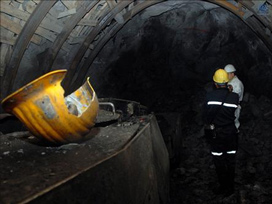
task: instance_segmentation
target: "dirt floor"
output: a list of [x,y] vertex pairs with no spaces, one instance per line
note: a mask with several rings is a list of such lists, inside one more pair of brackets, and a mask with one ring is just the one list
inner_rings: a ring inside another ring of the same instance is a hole
[[221,203],[244,204],[265,204],[272,203],[272,112],[272,104],[270,100],[263,96],[257,98],[254,96],[247,94],[242,105],[242,110],[240,120],[241,124],[239,136],[239,148],[237,154],[235,186],[235,193],[228,197],[218,196],[213,193],[213,189],[218,187],[218,184],[215,170],[209,150],[209,146],[201,136],[203,135],[201,123],[197,117],[192,113],[186,113],[192,117],[184,122],[182,130],[182,146],[180,163],[176,166],[172,165],[170,177],[170,204],[217,204]]

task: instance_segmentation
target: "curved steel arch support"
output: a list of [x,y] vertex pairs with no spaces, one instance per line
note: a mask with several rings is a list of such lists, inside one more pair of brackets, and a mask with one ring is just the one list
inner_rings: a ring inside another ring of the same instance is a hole
[[[241,7],[237,6],[236,6],[233,4],[227,1],[217,0],[203,0],[205,1],[216,4],[227,9],[231,11],[241,18],[243,17],[245,13],[242,11]],[[239,3],[238,4],[239,6]]]
[[[271,35],[267,35],[266,33],[266,29],[270,30],[271,33],[271,29],[272,27],[270,23],[266,22],[265,22],[264,18],[260,16],[250,7],[250,3],[245,1],[238,0],[236,5],[232,4],[231,2],[219,0],[203,0],[220,6],[228,10],[236,15],[259,37],[271,52],[272,52],[272,39]],[[252,14],[249,16],[246,14],[248,13]]]
[[66,40],[70,34],[71,32],[78,23],[78,22],[100,1],[96,0],[91,2],[83,2],[79,9],[78,9],[76,14],[69,19],[66,23],[60,34],[58,35],[53,44],[52,47],[48,48],[40,68],[42,69],[44,73],[46,73],[50,71],[52,66],[61,47]]
[[46,15],[51,8],[56,2],[58,0],[52,0],[48,1],[41,1],[28,19],[20,34],[17,39],[13,49],[12,55],[10,59],[9,63],[5,70],[4,77],[4,81],[1,88],[1,97],[3,98],[9,94],[11,93],[14,83],[18,70],[21,61],[26,48],[28,45],[30,41],[36,30]]
[[123,15],[124,23],[120,24],[117,21],[111,30],[105,35],[100,39],[99,43],[98,43],[93,51],[86,60],[82,67],[83,68],[79,70],[80,72],[72,85],[72,90],[76,89],[76,87],[80,86],[85,79],[90,67],[93,62],[93,61],[97,55],[108,41],[128,22],[131,18],[141,11],[153,5],[165,1],[163,0],[158,0],[154,1],[147,1],[141,2],[136,5],[133,8]]
[[91,43],[96,37],[100,32],[100,31],[104,29],[107,25],[115,16],[117,14],[121,11],[132,2],[134,1],[132,0],[128,0],[126,1],[122,1],[111,10],[104,16],[101,18],[98,24],[92,31],[85,39],[73,60],[72,64],[71,65],[68,70],[67,74],[62,84],[65,91],[65,95],[69,94],[70,90],[72,90],[68,87],[70,86],[75,74],[76,74],[77,68],[77,67],[84,56],[85,53],[89,47]]

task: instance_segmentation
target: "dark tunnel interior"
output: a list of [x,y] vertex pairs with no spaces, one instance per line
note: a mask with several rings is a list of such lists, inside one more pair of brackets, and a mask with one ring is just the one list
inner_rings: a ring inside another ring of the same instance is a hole
[[[147,12],[142,12],[132,19],[111,39],[107,43],[95,59],[87,74],[99,98],[118,98],[136,101],[149,108],[156,116],[169,152],[171,165],[170,186],[170,198],[172,204],[177,203],[271,203],[272,181],[272,124],[272,53],[258,35],[239,18],[228,10],[205,2],[183,4],[169,8],[155,16],[149,17]],[[213,88],[212,78],[214,71],[228,64],[233,64],[236,68],[239,79],[243,82],[245,89],[240,121],[241,125],[239,137],[240,153],[237,159],[236,186],[239,192],[231,198],[218,200],[209,192],[216,182],[213,165],[209,156],[208,146],[202,138],[203,132],[202,108],[206,93]],[[10,131],[11,126],[6,124],[14,124],[18,130],[23,130],[22,126],[17,120],[13,119],[1,124],[4,133]],[[24,71],[20,69],[18,75],[17,88],[25,76],[29,75],[31,71]],[[60,57],[55,63],[54,69],[64,68],[66,62]],[[177,133],[182,136],[176,142],[175,138]],[[33,64],[38,64],[34,59]]]
[[272,84],[271,63],[271,53],[251,29],[232,13],[222,8],[205,9],[201,4],[192,3],[178,9],[174,9],[161,15],[142,22],[136,17],[109,42],[95,60],[90,70],[89,74],[99,96],[104,97],[110,96],[139,101],[155,111],[170,110],[175,110],[179,107],[193,95],[200,96],[208,82],[209,83],[215,70],[223,67],[227,64],[234,64],[237,69],[237,73],[245,85],[245,91],[258,97],[263,96],[271,98],[272,94],[271,89]]
[[[172,168],[170,190],[171,203],[194,203],[231,203],[242,202],[247,196],[252,203],[269,203],[271,198],[260,191],[266,187],[271,190],[271,177],[268,172],[271,172],[271,133],[272,61],[271,52],[255,33],[239,18],[224,8],[198,3],[189,3],[177,9],[173,9],[160,15],[148,19],[143,22],[139,16],[130,21],[113,39],[109,41],[92,65],[89,74],[99,96],[104,97],[108,96],[138,101],[151,109],[156,114],[163,136],[168,145]],[[201,187],[206,184],[208,189],[213,187],[215,176],[208,171],[214,168],[211,164],[208,156],[207,147],[201,138],[203,123],[201,117],[202,106],[206,93],[212,89],[212,76],[215,70],[228,64],[233,64],[237,69],[237,74],[244,84],[245,89],[241,115],[241,131],[240,135],[241,153],[238,158],[237,179],[236,184],[240,190],[239,199],[219,200],[214,201],[212,196]],[[178,131],[182,136],[182,141],[170,139]],[[202,173],[203,167],[207,172]],[[182,124],[180,128],[175,124]]]

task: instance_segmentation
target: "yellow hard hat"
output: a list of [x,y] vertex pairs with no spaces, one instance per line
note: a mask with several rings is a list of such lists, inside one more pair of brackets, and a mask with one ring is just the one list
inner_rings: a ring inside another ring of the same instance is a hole
[[229,81],[228,74],[224,69],[219,69],[214,73],[213,77],[213,81],[217,83],[227,83]]
[[53,143],[67,143],[80,141],[84,139],[86,135],[95,124],[95,120],[98,113],[99,107],[97,96],[88,79],[81,87],[71,94],[64,98],[64,91],[61,85],[61,82],[66,74],[66,70],[55,70],[44,75],[26,85],[9,96],[2,101],[3,108],[6,112],[11,113],[20,119],[34,136],[44,139]]

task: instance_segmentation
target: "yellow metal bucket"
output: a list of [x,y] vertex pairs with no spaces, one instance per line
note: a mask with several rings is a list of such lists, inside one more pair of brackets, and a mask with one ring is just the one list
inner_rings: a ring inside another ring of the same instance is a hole
[[2,107],[6,112],[14,114],[29,130],[36,137],[45,139],[48,141],[55,143],[65,143],[81,141],[95,124],[95,120],[97,116],[99,108],[98,100],[95,92],[90,83],[88,78],[86,82],[78,89],[67,97],[64,97],[64,91],[61,85],[61,82],[66,74],[66,70],[57,70],[46,74],[26,85],[7,97],[2,102]]

